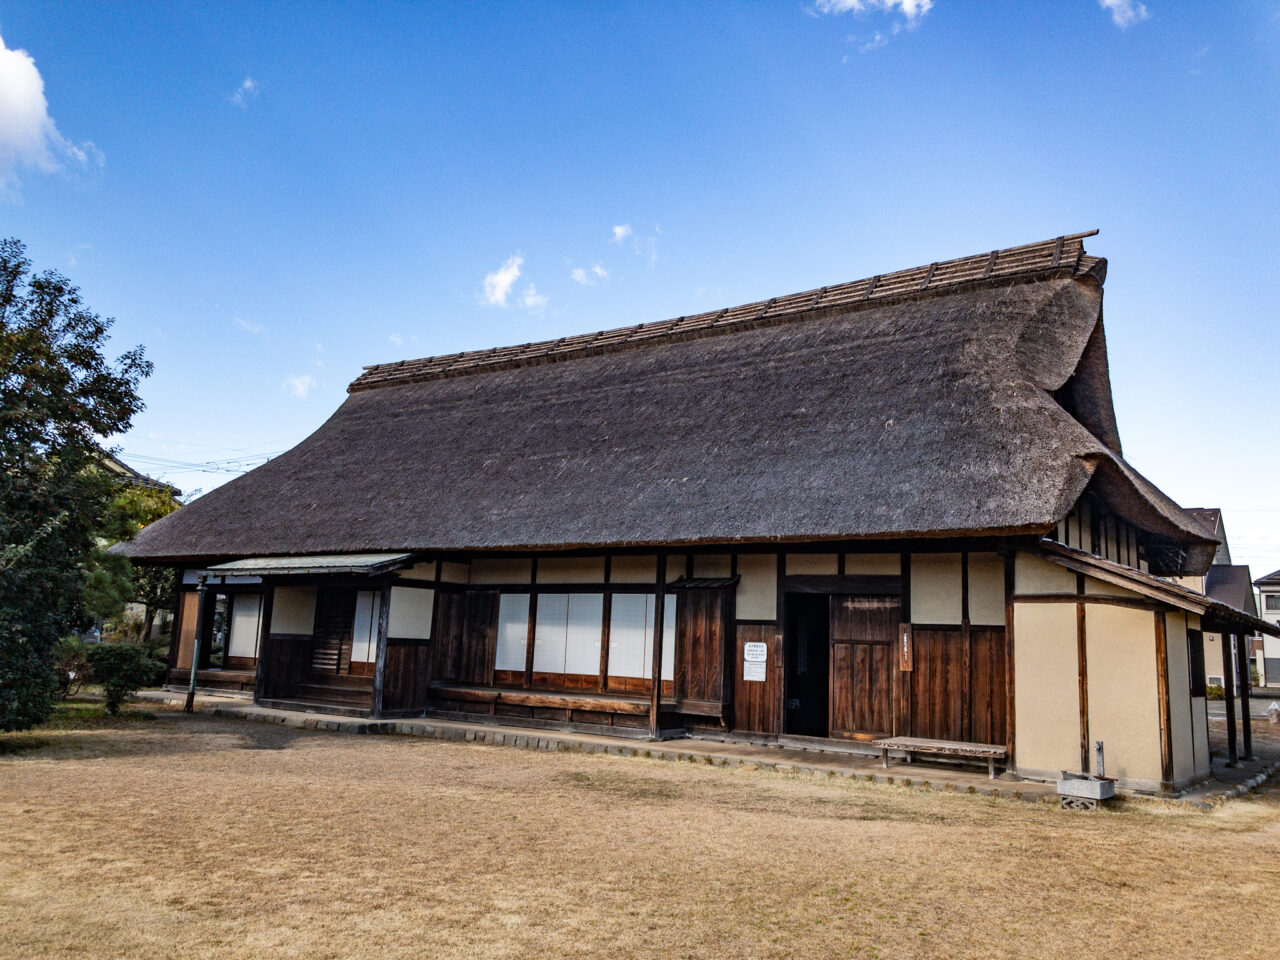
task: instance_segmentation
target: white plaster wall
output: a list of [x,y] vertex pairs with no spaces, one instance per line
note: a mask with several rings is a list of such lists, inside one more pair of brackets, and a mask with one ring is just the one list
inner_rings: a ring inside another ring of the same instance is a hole
[[487,558],[472,560],[470,567],[470,582],[480,584],[527,584],[531,582],[532,574],[532,561],[527,558]]
[[735,604],[737,618],[744,620],[775,620],[777,616],[777,556],[772,554],[744,554],[738,556],[738,572],[740,577]]
[[910,590],[911,622],[922,624],[960,624],[962,617],[962,558],[960,553],[943,554],[912,554],[910,568]]
[[569,583],[603,583],[605,576],[605,563],[603,557],[584,557],[582,558],[561,558],[539,559],[537,571],[537,580],[539,584]]
[[968,558],[969,564],[969,603],[970,623],[977,625],[1005,625],[1004,559],[995,554],[970,554]]
[[391,588],[390,606],[388,616],[388,637],[404,639],[430,639],[435,591],[427,588],[400,587]]
[[1014,611],[1015,757],[1018,771],[1031,776],[1057,776],[1063,770],[1080,771],[1080,715],[1076,615],[1075,603],[1016,603]]
[[872,554],[845,554],[845,574],[850,575],[868,575],[901,576],[901,559],[900,554],[892,553],[874,553]]
[[1090,751],[1095,740],[1104,740],[1107,775],[1156,787],[1161,781],[1161,742],[1154,613],[1113,605],[1092,604],[1085,607],[1085,622]]
[[656,583],[656,556],[616,556],[611,559],[610,570],[610,581],[614,583]]
[[838,571],[838,554],[786,554],[786,575],[836,575]]
[[1038,557],[1019,552],[1015,560],[1015,593],[1020,595],[1076,593],[1076,576],[1072,571]]
[[309,635],[313,634],[316,602],[316,587],[276,587],[274,593],[270,632],[278,634]]

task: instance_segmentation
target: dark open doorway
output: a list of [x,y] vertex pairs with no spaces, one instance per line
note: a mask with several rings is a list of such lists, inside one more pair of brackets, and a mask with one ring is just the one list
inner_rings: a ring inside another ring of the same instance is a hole
[[829,597],[819,594],[788,594],[786,598],[785,647],[786,695],[785,733],[826,738],[829,734],[828,702],[829,698]]

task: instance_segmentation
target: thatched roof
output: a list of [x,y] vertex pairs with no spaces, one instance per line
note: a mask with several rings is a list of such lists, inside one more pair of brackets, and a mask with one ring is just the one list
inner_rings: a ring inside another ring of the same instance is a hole
[[168,562],[285,554],[412,550],[499,550],[1044,532],[1054,525],[1090,485],[1137,525],[1174,543],[1213,547],[1203,528],[1123,461],[1112,408],[1101,313],[1105,261],[1086,255],[1079,234],[703,315],[539,344],[366,368],[337,412],[300,445],[147,528],[123,550],[135,558]]

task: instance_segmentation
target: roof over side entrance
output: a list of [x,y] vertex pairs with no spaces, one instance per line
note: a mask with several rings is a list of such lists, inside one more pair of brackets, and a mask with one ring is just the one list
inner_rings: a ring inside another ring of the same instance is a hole
[[1208,549],[1217,547],[1204,528],[1123,461],[1112,408],[1101,313],[1105,261],[1086,254],[1079,235],[946,262],[702,315],[537,344],[367,368],[337,412],[299,446],[147,528],[121,551],[140,560],[171,561],[309,553],[440,550],[508,550],[1043,532],[1067,513],[1091,480],[1147,530]]

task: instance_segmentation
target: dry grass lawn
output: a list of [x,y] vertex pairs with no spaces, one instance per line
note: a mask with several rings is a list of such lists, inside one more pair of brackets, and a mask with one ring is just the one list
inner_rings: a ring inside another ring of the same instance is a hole
[[1094,816],[1020,802],[636,759],[536,752],[419,739],[318,734],[160,711],[154,720],[72,722],[33,734],[0,736],[0,956],[7,958],[416,958],[1079,957],[1275,957],[1280,950],[1280,793],[1235,802],[1208,814],[1138,803]]

